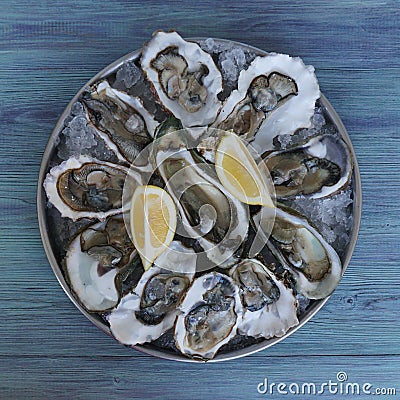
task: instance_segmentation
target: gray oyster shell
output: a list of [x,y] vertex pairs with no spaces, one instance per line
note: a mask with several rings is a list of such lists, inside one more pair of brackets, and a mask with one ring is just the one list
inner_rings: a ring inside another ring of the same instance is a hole
[[153,148],[153,162],[165,184],[165,188],[174,200],[179,213],[183,228],[179,233],[198,241],[204,252],[199,256],[200,270],[205,270],[217,266],[227,267],[235,262],[235,253],[241,246],[247,235],[249,222],[249,216],[248,207],[239,201],[226,190],[219,181],[213,166],[205,161],[183,138],[185,131],[177,129],[176,120],[171,120],[166,122],[159,132]]
[[243,307],[243,318],[238,328],[240,334],[257,338],[262,337],[267,339],[273,337],[281,337],[292,327],[298,325],[297,313],[298,303],[292,290],[271,271],[259,261],[255,259],[244,259],[230,270],[230,275],[238,285]]
[[196,261],[196,256],[193,250],[186,248],[178,242],[172,242],[171,246],[184,254],[180,266],[180,272],[177,271],[178,266],[174,266],[174,271],[159,267],[165,260],[157,259],[152,267],[144,273],[134,290],[122,298],[118,307],[109,314],[107,318],[113,336],[120,342],[127,345],[134,345],[152,341],[159,337],[173,326],[179,311],[179,307],[194,277]]
[[229,340],[235,336],[242,317],[242,307],[240,302],[239,291],[237,286],[230,277],[216,272],[212,272],[195,279],[180,307],[181,314],[178,315],[175,327],[175,337],[176,345],[181,352],[186,355],[193,358],[199,358],[205,360],[213,358],[222,345],[226,344]]

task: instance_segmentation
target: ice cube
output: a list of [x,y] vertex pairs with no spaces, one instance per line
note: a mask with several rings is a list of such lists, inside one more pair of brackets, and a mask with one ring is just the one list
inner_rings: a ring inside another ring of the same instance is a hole
[[74,117],[70,123],[69,126],[71,129],[70,135],[73,135],[73,132],[78,132],[85,129],[87,122],[86,118],[82,116],[79,115],[79,116]]
[[229,53],[228,53],[230,58],[232,58],[240,71],[244,67],[246,63],[246,59],[244,51],[240,48],[239,47],[235,47],[231,49]]
[[74,103],[71,108],[71,114],[74,116],[80,115],[84,113],[83,105],[78,101]]
[[280,149],[284,150],[285,149],[289,146],[288,145],[292,143],[292,135],[288,134],[278,135],[277,139],[280,145]]
[[312,124],[313,122],[314,129],[319,131],[323,126],[326,122],[324,116],[321,114],[316,112],[313,117],[312,120]]
[[228,58],[221,62],[222,73],[224,77],[229,83],[233,83],[236,79],[238,72],[237,68],[235,64],[232,60]]
[[201,46],[206,52],[210,53],[217,52],[218,50],[218,46],[212,38],[209,38],[200,44],[203,46]]
[[129,89],[135,85],[142,77],[141,71],[136,65],[133,61],[129,61],[122,64],[122,66],[118,70],[116,74],[116,80],[114,86],[121,89]]
[[246,57],[244,52],[241,48],[237,47],[230,46],[229,48],[221,53],[219,57],[219,61],[221,65],[221,71],[226,81],[231,84],[236,81],[241,70],[245,68],[246,64]]

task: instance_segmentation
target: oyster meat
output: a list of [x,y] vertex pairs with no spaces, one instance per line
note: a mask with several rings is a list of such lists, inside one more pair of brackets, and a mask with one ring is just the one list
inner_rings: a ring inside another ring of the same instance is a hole
[[267,268],[259,261],[255,259],[244,259],[230,270],[230,274],[239,288],[242,304],[244,309],[243,314],[243,318],[238,328],[238,332],[243,335],[257,337],[263,337],[267,339],[273,337],[281,337],[292,327],[298,325],[297,313],[298,303],[292,291]]
[[179,212],[184,230],[179,233],[197,240],[207,256],[199,259],[202,264],[201,270],[210,269],[209,259],[213,264],[212,266],[228,266],[235,262],[234,255],[242,244],[247,234],[249,222],[248,208],[233,196],[221,185],[216,174],[214,167],[203,160],[199,154],[183,139],[184,131],[176,129],[176,120],[167,120],[157,134],[157,139],[154,143],[153,152],[155,167],[159,172],[165,184],[166,189],[173,199]]
[[161,104],[180,120],[185,127],[205,126],[213,122],[220,108],[220,102],[217,96],[222,90],[222,77],[211,56],[202,50],[198,44],[185,41],[175,32],[168,33],[159,31],[155,33],[142,52],[141,65],[144,72],[153,86]]
[[308,128],[311,124],[311,118],[314,112],[315,101],[319,98],[319,88],[313,67],[306,67],[300,58],[293,58],[287,55],[274,53],[263,57],[256,57],[246,70],[241,71],[238,80],[238,88],[231,93],[222,108],[213,126],[220,129],[231,130],[249,140],[254,140],[254,144],[259,149],[263,150],[271,148],[273,138],[280,133],[291,134],[301,128]]
[[[296,282],[296,290],[305,296],[310,299],[321,299],[330,295],[339,283],[342,275],[342,267],[340,259],[335,250],[330,246],[316,229],[312,227],[305,217],[297,215],[293,210],[282,210],[281,206],[276,209],[275,220],[267,246],[282,264],[292,275]],[[269,228],[268,221],[259,220],[261,214],[257,214],[254,218],[261,227],[267,222]]]
[[343,140],[333,135],[327,134],[310,139],[310,140],[303,145],[282,151],[271,152],[263,156],[264,162],[269,171],[275,187],[276,195],[278,199],[283,199],[300,196],[308,196],[311,198],[317,198],[326,197],[335,193],[344,188],[348,183],[351,177],[352,171],[352,166],[350,153],[347,145]]
[[181,352],[190,357],[203,359],[205,360],[213,358],[222,345],[226,344],[229,340],[235,336],[242,317],[242,309],[237,285],[228,276],[215,272],[211,272],[196,279],[193,283],[180,307],[182,313],[178,316],[175,327],[175,337],[176,345]]
[[142,272],[140,259],[127,233],[122,216],[114,216],[104,221],[93,224],[76,236],[72,241],[68,248],[64,263],[68,281],[75,295],[85,308],[89,311],[101,312],[112,308],[117,304],[126,286],[130,287],[133,282],[134,275]]
[[94,126],[98,134],[105,142],[110,149],[116,154],[120,161],[126,161],[132,163],[143,148],[151,142],[154,135],[154,131],[158,123],[150,113],[145,108],[140,98],[131,96],[124,92],[111,88],[108,82],[104,80],[92,87],[91,90],[82,100],[87,112],[89,120]]
[[[173,326],[178,312],[178,308],[185,295],[194,276],[196,257],[193,250],[186,248],[178,242],[173,242],[174,248],[184,254],[184,263],[180,260],[180,269],[185,272],[174,272],[154,265],[147,271],[142,276],[134,291],[123,297],[117,308],[110,313],[107,318],[110,325],[111,332],[117,340],[126,345],[133,345],[148,342],[156,339]],[[160,260],[156,260],[156,264],[161,264]]]
[[140,183],[142,179],[140,174],[122,166],[84,156],[77,158],[70,158],[59,165],[52,168],[48,174],[44,182],[44,188],[49,200],[60,212],[62,217],[66,217],[76,220],[82,218],[93,218],[104,219],[111,215],[117,214],[129,209],[129,204],[123,205],[122,200],[123,188],[128,175],[133,183]]

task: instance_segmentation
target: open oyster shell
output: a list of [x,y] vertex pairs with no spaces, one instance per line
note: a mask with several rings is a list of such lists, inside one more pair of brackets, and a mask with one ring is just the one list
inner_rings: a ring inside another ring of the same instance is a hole
[[142,272],[141,261],[127,233],[122,216],[114,216],[104,221],[95,223],[84,230],[73,239],[68,248],[64,262],[67,278],[74,293],[78,299],[87,310],[93,312],[102,312],[115,306],[124,292],[124,286],[132,284],[133,276]]
[[[154,164],[165,183],[165,187],[175,202],[184,229],[181,233],[197,241],[204,250],[206,256],[199,261],[203,263],[202,270],[217,266],[231,266],[235,261],[234,254],[239,249],[247,235],[249,222],[249,215],[248,208],[228,192],[219,181],[213,166],[207,163],[183,138],[185,131],[177,129],[176,120],[166,121],[157,133],[157,139],[154,144],[153,151]],[[203,252],[199,257],[205,256]]]
[[297,311],[298,303],[292,291],[267,268],[259,261],[255,259],[244,259],[230,270],[230,275],[239,287],[243,308],[243,318],[238,328],[238,332],[243,335],[257,337],[263,337],[267,339],[273,337],[281,337],[292,327],[298,325]]
[[106,144],[117,156],[120,161],[127,161],[132,163],[143,148],[151,142],[158,123],[150,113],[145,108],[140,98],[131,96],[124,92],[112,88],[106,80],[104,80],[93,86],[90,91],[82,100],[85,106],[89,121],[93,124],[96,129],[97,134],[104,140]]
[[[47,175],[43,185],[49,200],[60,212],[62,217],[66,217],[76,220],[82,218],[95,218],[103,220],[109,216],[121,213],[129,209],[130,204],[123,205],[122,198],[124,184],[132,184],[133,186],[141,183],[142,179],[141,175],[123,166],[99,160],[85,156],[81,156],[78,158],[73,157],[52,168]],[[129,176],[129,182],[125,179]]]
[[[321,299],[330,295],[339,283],[342,275],[342,267],[340,259],[335,250],[331,247],[317,230],[308,222],[306,218],[298,215],[292,210],[277,207],[276,211],[274,224],[267,246],[287,270],[292,274],[296,282],[296,290],[309,299]],[[253,217],[262,229],[264,223],[270,228],[268,220],[264,221],[259,213]]]
[[221,105],[217,96],[222,90],[222,77],[210,54],[203,51],[198,44],[185,41],[175,32],[168,33],[159,31],[155,33],[142,52],[141,65],[143,70],[158,96],[161,104],[180,120],[185,127],[205,126],[214,121]]
[[216,272],[212,272],[196,279],[193,283],[180,307],[181,314],[178,316],[175,327],[175,337],[176,345],[181,352],[188,356],[205,360],[213,358],[222,345],[226,343],[235,336],[242,317],[242,310],[238,288],[231,278],[225,275]]
[[[184,255],[180,261],[179,268],[182,272],[177,272],[178,266],[174,265],[174,271],[162,268],[155,265],[143,274],[135,289],[130,293],[123,297],[118,307],[109,314],[107,318],[110,325],[111,332],[117,340],[126,345],[134,345],[152,341],[156,339],[173,326],[178,312],[178,308],[185,295],[194,276],[196,261],[196,256],[193,250],[186,248],[178,242],[173,242],[172,245],[176,251],[180,251]],[[156,264],[162,264],[162,260],[156,260]]]
[[283,199],[301,196],[307,196],[311,198],[319,198],[329,196],[337,192],[347,185],[352,175],[352,163],[350,153],[347,145],[342,139],[330,134],[324,135],[312,138],[302,145],[281,151],[276,151],[263,155],[264,162],[269,171],[275,187],[275,191],[277,199]]
[[287,55],[273,53],[263,57],[256,57],[246,70],[241,71],[238,80],[238,88],[231,93],[222,108],[213,126],[220,129],[230,129],[249,140],[254,138],[253,145],[262,150],[271,148],[273,138],[280,134],[291,134],[301,128],[307,128],[311,126],[311,118],[314,112],[315,101],[319,98],[320,93],[318,84],[313,67],[304,65],[300,58],[293,58]]

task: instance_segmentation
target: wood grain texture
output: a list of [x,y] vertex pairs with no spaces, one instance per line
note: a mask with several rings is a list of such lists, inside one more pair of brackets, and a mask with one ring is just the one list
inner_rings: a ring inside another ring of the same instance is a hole
[[[330,1],[322,0],[258,2],[243,0],[195,3],[187,1],[92,1],[60,0],[35,2],[2,0],[0,22],[0,205],[0,303],[2,307],[2,322],[0,326],[0,399],[11,399],[116,399],[120,398],[143,399],[225,399],[266,398],[256,392],[256,385],[266,377],[271,380],[300,383],[312,379],[319,383],[335,376],[342,369],[356,382],[368,381],[377,386],[396,386],[400,394],[400,297],[399,250],[400,128],[400,10],[398,1]],[[190,365],[159,360],[121,346],[89,323],[77,310],[62,291],[46,259],[39,235],[36,210],[37,179],[42,155],[50,134],[65,106],[85,82],[101,69],[119,57],[142,46],[154,30],[175,28],[185,37],[217,37],[241,41],[268,51],[276,51],[301,56],[305,62],[315,66],[321,89],[340,115],[350,135],[360,167],[363,189],[363,217],[357,246],[345,276],[326,306],[307,324],[290,337],[272,348],[239,360],[215,365]]]

